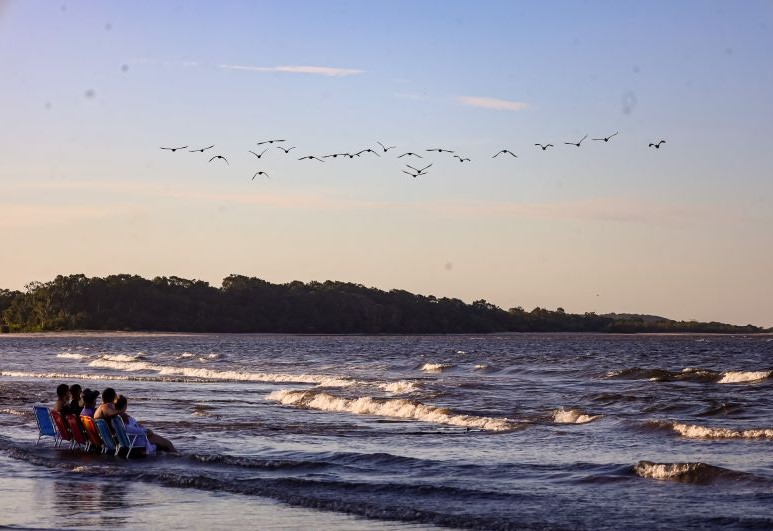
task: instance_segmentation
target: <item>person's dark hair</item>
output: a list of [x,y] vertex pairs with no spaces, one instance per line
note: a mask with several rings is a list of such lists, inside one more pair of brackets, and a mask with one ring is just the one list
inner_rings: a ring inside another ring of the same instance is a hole
[[115,401],[116,397],[116,391],[112,388],[107,388],[103,390],[102,395],[102,403],[111,403]]
[[100,393],[95,390],[85,389],[82,394],[83,401],[85,407],[95,407],[96,403],[96,400]]
[[126,407],[128,402],[127,398],[123,395],[119,395],[116,400],[115,402],[115,406],[117,410],[122,410]]
[[70,389],[70,387],[66,384],[59,384],[56,389],[57,397],[61,399],[65,398]]
[[74,398],[81,395],[82,387],[78,384],[74,384],[69,387],[70,392],[73,397]]

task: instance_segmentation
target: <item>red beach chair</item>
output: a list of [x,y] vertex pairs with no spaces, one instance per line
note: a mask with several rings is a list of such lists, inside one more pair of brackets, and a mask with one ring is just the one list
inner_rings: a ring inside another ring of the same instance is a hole
[[53,420],[59,434],[59,442],[68,441],[71,448],[73,445],[73,439],[72,435],[69,430],[65,421],[60,412],[51,409],[51,416]]
[[84,433],[77,416],[73,414],[67,414],[66,419],[67,423],[73,438],[73,442],[71,447],[74,447],[76,444],[85,448],[88,449],[89,441]]

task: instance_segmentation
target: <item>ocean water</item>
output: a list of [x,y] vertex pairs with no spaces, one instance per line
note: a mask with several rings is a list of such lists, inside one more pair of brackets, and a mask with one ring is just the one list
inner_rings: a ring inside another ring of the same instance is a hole
[[[517,529],[773,529],[773,336],[749,336],[524,334],[425,336],[353,336],[85,333],[0,336],[0,525],[37,528],[298,529],[416,529],[439,528]],[[79,383],[85,388],[113,387],[129,398],[129,413],[176,444],[180,454],[126,459],[55,448],[49,439],[38,444],[32,405],[53,403],[58,383]]]

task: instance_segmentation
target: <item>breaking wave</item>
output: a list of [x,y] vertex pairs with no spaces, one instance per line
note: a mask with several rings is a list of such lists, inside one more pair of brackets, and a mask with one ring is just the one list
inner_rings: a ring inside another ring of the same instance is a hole
[[634,473],[640,477],[659,480],[668,480],[686,483],[707,484],[723,479],[732,480],[763,481],[763,479],[753,475],[700,462],[690,463],[657,463],[649,461],[639,461],[633,468]]
[[344,387],[353,385],[359,382],[349,378],[343,377],[306,374],[291,374],[257,373],[231,370],[231,371],[200,368],[164,366],[141,361],[123,362],[100,359],[89,363],[90,367],[107,368],[128,371],[154,371],[161,375],[175,375],[196,378],[215,380],[242,381],[282,383],[306,383],[329,387]]
[[691,367],[686,368],[680,371],[672,371],[656,368],[651,369],[636,367],[606,372],[605,378],[614,379],[646,379],[659,382],[680,381],[712,382],[725,384],[730,383],[745,383],[759,381],[766,379],[773,375],[773,371],[728,371],[724,372]]
[[724,373],[718,383],[724,384],[731,383],[742,383],[760,381],[768,378],[773,375],[773,371],[750,371],[746,372],[740,371],[729,371]]
[[0,409],[0,414],[6,414],[16,416],[24,417],[28,417],[31,415],[25,410],[21,410],[10,408],[2,408],[4,409]]
[[86,374],[60,373],[55,372],[45,373],[34,372],[12,371],[0,371],[0,376],[23,378],[50,379],[86,380],[118,380],[122,381],[131,380],[151,380],[151,378],[140,378],[125,376],[106,375]]
[[454,364],[432,363],[425,363],[420,369],[421,371],[430,372],[442,372],[443,370],[451,368],[455,366]]
[[116,362],[131,362],[141,360],[145,358],[145,354],[142,352],[133,355],[119,354],[104,354],[100,356],[101,359]]
[[553,419],[555,423],[572,424],[583,424],[591,422],[602,417],[602,415],[589,415],[580,410],[574,409],[566,410],[562,408],[553,412]]
[[396,382],[385,383],[379,384],[379,388],[383,389],[385,391],[398,394],[409,393],[417,391],[418,387],[415,383],[407,381],[394,381]]
[[697,439],[773,439],[773,429],[769,428],[762,428],[741,430],[719,427],[711,427],[667,421],[653,421],[648,424],[654,427],[671,429],[682,437]]
[[61,353],[56,355],[57,358],[74,359],[82,359],[87,358],[87,356],[83,354],[67,352],[66,352]]
[[455,413],[448,409],[404,399],[378,399],[370,397],[346,398],[336,396],[322,392],[298,390],[279,390],[268,394],[267,399],[291,406],[318,410],[409,419],[419,421],[493,431],[510,431],[520,428],[519,424],[509,419],[485,417]]

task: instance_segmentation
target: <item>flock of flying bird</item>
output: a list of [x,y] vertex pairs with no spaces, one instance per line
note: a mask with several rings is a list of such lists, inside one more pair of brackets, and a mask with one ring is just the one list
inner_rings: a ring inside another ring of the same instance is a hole
[[[381,156],[375,149],[367,148],[357,152],[347,153],[335,153],[321,156],[309,155],[298,158],[299,161],[306,160],[313,160],[324,163],[327,158],[349,158],[360,157],[368,153],[379,157]],[[272,144],[279,144],[287,141],[283,139],[273,139],[255,142],[259,146],[269,144],[260,153],[251,150],[247,151],[260,160],[268,151]],[[402,171],[413,178],[425,175],[427,171],[435,163],[431,163],[421,168],[417,168],[408,164]],[[446,153],[450,154],[461,163],[470,162],[470,158],[461,155],[452,150],[441,148],[431,148],[424,151],[441,154]],[[502,149],[491,157],[496,158],[500,155],[509,155],[515,159],[519,156],[507,149]],[[422,155],[409,151],[399,155],[395,158],[412,157],[423,159]],[[607,142],[620,133],[617,131],[609,136],[598,138],[593,138],[590,140]],[[187,150],[189,145],[177,147],[160,147],[160,149],[175,152],[179,150]],[[655,143],[651,142],[647,145],[651,148],[659,149],[667,141],[662,139]],[[193,153],[197,152],[202,153],[216,146],[211,145],[196,149],[189,149],[188,152]],[[213,156],[209,159],[210,163],[217,160],[222,160],[228,165],[228,159],[224,156],[219,154]],[[565,145],[572,145],[579,148],[588,135],[587,134],[577,142],[564,142]],[[297,146],[286,148],[282,145],[275,145],[276,148],[283,151],[286,156]],[[267,172],[261,170],[253,173],[252,180],[260,176],[270,178]],[[549,143],[545,144],[535,143],[534,145],[545,151],[555,145]],[[385,154],[398,146],[387,146],[377,142]]]

